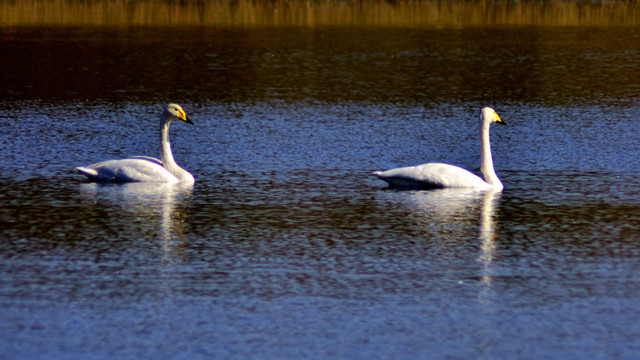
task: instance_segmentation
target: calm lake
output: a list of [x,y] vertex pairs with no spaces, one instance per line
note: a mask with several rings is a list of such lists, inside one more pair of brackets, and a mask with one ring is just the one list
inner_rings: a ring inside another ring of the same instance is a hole
[[[208,359],[212,358],[453,359],[633,359],[640,354],[640,81],[640,29],[636,26],[526,26],[508,25],[423,27],[369,26],[50,26],[0,26],[0,275],[0,359]],[[478,120],[482,106],[492,106],[508,126],[492,126],[493,159],[505,189],[498,193],[463,190],[409,191],[388,190],[371,172],[432,161],[452,163],[476,172],[480,166]],[[152,184],[94,184],[74,172],[74,167],[134,155],[159,156],[157,126],[163,104],[179,102],[196,125],[172,124],[171,137],[175,160],[197,178],[193,187]]]

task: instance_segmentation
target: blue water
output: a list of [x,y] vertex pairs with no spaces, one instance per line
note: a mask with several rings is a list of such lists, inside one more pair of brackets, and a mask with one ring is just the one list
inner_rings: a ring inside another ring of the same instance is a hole
[[[541,36],[539,53],[503,39],[505,58],[478,58],[462,69],[482,79],[517,61],[537,64],[556,59],[595,58],[598,66],[556,89],[559,96],[513,90],[532,68],[512,67],[513,79],[489,86],[495,102],[472,96],[473,84],[454,97],[454,87],[444,87],[442,98],[423,95],[437,90],[387,80],[407,78],[407,69],[384,55],[399,48],[411,60],[432,54],[419,48],[427,42],[452,64],[471,62],[463,56],[497,40],[489,36],[481,43],[450,44],[451,36],[478,40],[474,34],[445,34],[440,42],[404,33],[418,43],[396,44],[398,30],[354,33],[366,39],[386,36],[378,46],[355,47],[353,37],[330,47],[319,38],[317,48],[306,38],[303,48],[287,34],[276,30],[267,46],[294,57],[276,56],[242,80],[231,64],[243,67],[252,55],[268,53],[260,46],[220,51],[229,70],[226,89],[193,59],[207,59],[217,47],[204,39],[185,44],[197,98],[187,100],[194,90],[177,85],[176,97],[196,126],[172,124],[171,137],[175,160],[197,178],[193,186],[146,184],[93,184],[74,172],[73,167],[130,155],[158,156],[157,123],[164,96],[130,87],[135,73],[108,81],[102,90],[87,84],[87,99],[77,95],[82,86],[69,82],[70,93],[51,92],[13,85],[0,103],[0,224],[0,358],[60,359],[327,358],[349,359],[484,358],[636,358],[640,350],[640,305],[640,207],[637,152],[640,108],[632,94],[635,85],[621,82],[618,54],[638,57],[634,43],[619,41],[606,48],[607,34],[564,30],[558,39],[541,29],[514,29],[525,39]],[[492,127],[493,159],[505,189],[500,194],[465,190],[391,191],[370,172],[430,161],[447,162],[479,171],[478,119],[482,105],[492,105],[508,126]],[[344,82],[343,87],[323,81],[298,82],[310,67],[322,75],[340,69],[366,79],[365,71],[357,69],[377,57],[398,67],[366,82]],[[538,74],[537,90],[559,86],[557,69]],[[165,69],[152,59],[140,65],[155,73]],[[162,94],[165,89],[143,77],[138,81]],[[220,57],[212,57],[210,71],[219,72]],[[292,74],[281,79],[273,75],[284,66]],[[593,40],[580,46],[572,41],[582,35]],[[101,40],[109,59],[112,42]],[[447,78],[450,68],[432,74]],[[585,91],[571,87],[583,79]],[[72,34],[84,42],[85,30]],[[43,51],[55,48],[42,39]],[[315,56],[332,62],[310,62]],[[135,48],[118,38],[113,42]],[[100,51],[82,49],[95,57]],[[251,34],[264,42],[265,34]],[[116,62],[110,70],[124,70]]]

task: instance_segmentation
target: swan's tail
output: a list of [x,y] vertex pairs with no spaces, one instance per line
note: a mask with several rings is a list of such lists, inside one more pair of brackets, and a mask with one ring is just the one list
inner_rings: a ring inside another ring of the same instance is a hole
[[99,178],[97,170],[92,168],[84,167],[77,167],[75,168],[77,172],[86,176],[91,180],[95,180]]

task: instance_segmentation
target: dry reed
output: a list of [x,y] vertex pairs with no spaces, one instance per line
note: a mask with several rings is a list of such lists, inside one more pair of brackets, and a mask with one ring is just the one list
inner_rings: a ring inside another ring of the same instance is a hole
[[191,1],[148,0],[144,1],[122,0],[84,1],[74,0],[33,0],[29,1],[0,1],[0,26],[55,26],[89,26],[181,26],[185,25],[231,27],[300,26],[369,26],[392,27],[457,27],[490,25],[577,26],[632,26],[640,24],[640,4],[636,1],[495,1],[488,0],[466,1],[389,1],[375,0],[371,1],[297,0],[265,0],[261,1],[243,0]]

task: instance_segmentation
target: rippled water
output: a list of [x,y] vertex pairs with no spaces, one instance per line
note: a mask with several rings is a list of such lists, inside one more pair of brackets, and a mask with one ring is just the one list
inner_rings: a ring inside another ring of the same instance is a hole
[[[640,52],[635,28],[493,28],[422,30],[347,28],[231,30],[204,28],[29,28],[3,29],[0,46],[13,56],[1,57],[0,144],[0,239],[0,352],[7,358],[529,358],[633,358],[639,353],[640,188],[637,140],[640,130],[637,80]],[[478,171],[477,117],[484,105],[493,106],[509,126],[492,128],[493,155],[505,190],[499,194],[464,190],[395,191],[370,175],[371,171],[430,161],[445,161]],[[179,101],[196,125],[173,124],[171,131],[175,160],[197,177],[193,187],[146,184],[92,184],[73,172],[75,166],[131,155],[157,155],[156,125],[162,103]]]

